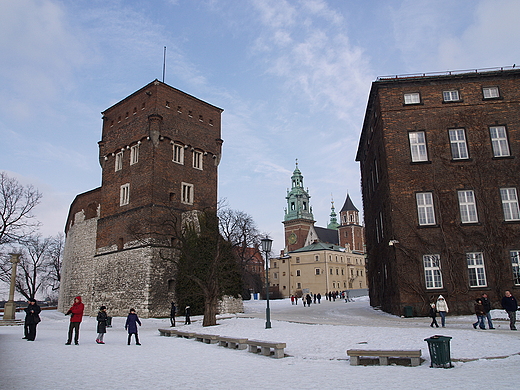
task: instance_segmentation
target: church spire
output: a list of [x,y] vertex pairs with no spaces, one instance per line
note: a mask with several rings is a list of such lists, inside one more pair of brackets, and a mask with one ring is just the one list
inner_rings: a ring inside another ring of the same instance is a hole
[[337,221],[337,215],[335,211],[334,205],[334,201],[331,193],[331,208],[330,221],[328,225],[327,226],[328,229],[332,229],[337,230],[337,229],[340,225]]
[[313,220],[312,208],[310,206],[310,196],[303,186],[303,176],[298,166],[298,160],[296,160],[296,166],[291,177],[292,187],[290,191],[288,189],[286,198],[287,200],[287,207],[285,211],[285,216],[284,220],[287,221],[297,219],[302,219]]

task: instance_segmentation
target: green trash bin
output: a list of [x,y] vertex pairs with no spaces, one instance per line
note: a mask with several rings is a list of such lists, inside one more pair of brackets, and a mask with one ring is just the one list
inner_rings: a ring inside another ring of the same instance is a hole
[[449,368],[453,367],[451,362],[450,345],[450,341],[453,337],[446,336],[436,335],[431,337],[424,340],[428,343],[429,353],[430,353],[431,363],[430,367],[433,368],[434,367]]
[[404,315],[406,318],[410,318],[413,317],[413,307],[411,306],[405,306],[404,309]]

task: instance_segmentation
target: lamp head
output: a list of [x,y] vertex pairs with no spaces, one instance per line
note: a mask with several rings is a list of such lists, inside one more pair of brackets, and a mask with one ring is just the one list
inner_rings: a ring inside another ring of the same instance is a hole
[[271,251],[272,243],[273,240],[272,240],[267,237],[266,237],[261,240],[262,251],[266,252],[270,252]]

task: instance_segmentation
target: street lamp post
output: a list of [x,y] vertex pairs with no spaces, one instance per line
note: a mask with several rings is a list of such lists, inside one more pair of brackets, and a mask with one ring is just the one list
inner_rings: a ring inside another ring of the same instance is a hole
[[266,298],[267,302],[266,311],[266,324],[265,328],[270,330],[271,326],[270,318],[269,295],[269,265],[268,267],[269,254],[271,251],[272,244],[272,240],[267,237],[261,240],[262,251],[265,253],[266,271]]

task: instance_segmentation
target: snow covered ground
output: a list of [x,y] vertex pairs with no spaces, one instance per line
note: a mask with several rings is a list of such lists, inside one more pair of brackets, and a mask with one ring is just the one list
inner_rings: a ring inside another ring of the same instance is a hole
[[[80,346],[65,346],[69,318],[55,311],[43,311],[35,343],[22,340],[22,327],[0,327],[0,389],[196,389],[228,389],[232,388],[263,389],[412,389],[448,387],[452,389],[484,388],[489,389],[517,389],[520,363],[520,332],[509,331],[505,313],[496,309],[493,313],[496,330],[474,330],[470,324],[476,320],[474,316],[447,316],[447,328],[431,329],[429,318],[401,318],[371,309],[366,296],[349,303],[339,300],[309,307],[291,305],[289,300],[271,300],[272,329],[265,329],[265,301],[245,301],[246,313],[219,319],[219,326],[202,328],[200,318],[186,326],[180,320],[177,327],[198,332],[287,343],[286,353],[289,357],[277,359],[180,338],[159,336],[157,328],[170,326],[168,319],[145,319],[140,330],[141,346],[126,346],[125,318],[115,318],[105,337],[105,345],[96,345],[96,318],[85,317],[81,326]],[[384,349],[421,349],[424,361],[419,367],[393,366],[350,366],[345,351],[351,348]],[[455,361],[452,369],[429,368],[430,359],[425,339],[436,334],[451,336],[451,356]],[[23,313],[17,313],[17,318],[23,319]]]

